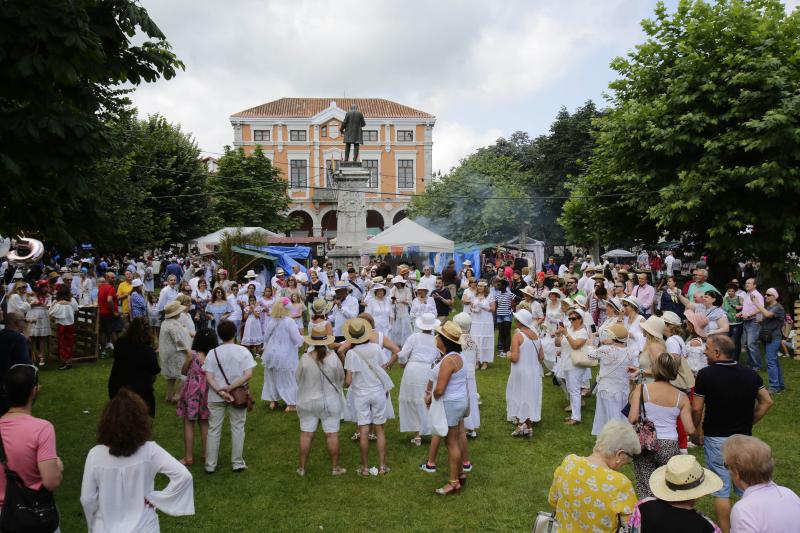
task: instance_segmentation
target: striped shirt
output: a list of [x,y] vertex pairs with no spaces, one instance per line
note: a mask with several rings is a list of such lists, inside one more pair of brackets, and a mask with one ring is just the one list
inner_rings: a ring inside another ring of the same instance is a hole
[[512,303],[514,295],[510,291],[506,290],[506,292],[502,292],[497,291],[495,294],[496,306],[496,316],[509,316],[512,312]]

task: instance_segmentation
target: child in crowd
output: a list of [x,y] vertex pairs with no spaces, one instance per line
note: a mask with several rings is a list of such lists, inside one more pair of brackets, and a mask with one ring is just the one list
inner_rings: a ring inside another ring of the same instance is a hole
[[306,309],[305,305],[302,301],[299,293],[293,292],[290,297],[291,302],[289,308],[291,317],[297,325],[302,334],[303,329],[303,315]]
[[262,310],[254,295],[250,295],[248,299],[248,304],[243,310],[243,319],[245,322],[241,343],[241,345],[247,347],[255,356],[257,348],[259,348],[263,342],[263,333],[260,319]]
[[179,461],[183,464],[189,466],[193,464],[194,422],[198,423],[200,429],[201,443],[201,463],[205,465],[209,412],[207,402],[208,391],[205,372],[202,368],[206,357],[218,344],[217,334],[213,330],[206,328],[200,330],[193,339],[192,348],[186,357],[181,370],[186,377],[176,409],[177,416],[184,419],[184,430],[185,452],[184,458]]
[[147,292],[148,310],[148,314],[149,324],[153,335],[156,339],[159,334],[161,321],[158,306],[158,298],[154,292]]
[[67,370],[71,368],[71,365],[75,343],[75,316],[79,309],[78,303],[72,295],[69,287],[65,286],[61,286],[57,291],[56,300],[50,307],[48,313],[56,322],[57,326],[58,352],[59,358],[62,364],[58,369],[61,370]]

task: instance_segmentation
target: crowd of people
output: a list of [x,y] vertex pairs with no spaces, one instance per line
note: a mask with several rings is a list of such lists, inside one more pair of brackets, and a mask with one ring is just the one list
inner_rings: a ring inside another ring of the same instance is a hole
[[[191,476],[186,468],[195,464],[195,429],[199,429],[200,462],[208,475],[218,471],[223,421],[228,417],[231,430],[231,468],[236,473],[248,469],[244,459],[247,413],[257,401],[247,385],[259,363],[265,372],[260,399],[268,408],[298,414],[300,432],[297,474],[305,477],[315,432],[321,424],[334,477],[348,472],[340,463],[339,435],[342,420],[355,423],[359,452],[359,477],[382,476],[392,471],[384,426],[396,417],[411,446],[429,445],[422,471],[437,472],[437,455],[443,439],[448,454],[447,483],[435,491],[439,495],[460,494],[473,467],[468,444],[481,426],[477,372],[491,371],[496,357],[509,359],[505,417],[514,427],[511,437],[531,440],[541,419],[545,376],[563,391],[566,426],[581,426],[588,394],[597,396],[591,431],[598,441],[590,456],[569,455],[556,470],[549,497],[557,522],[567,530],[616,531],[620,525],[638,531],[776,531],[800,519],[800,501],[790,490],[773,484],[770,446],[749,435],[785,388],[779,357],[784,348],[785,313],[776,288],[760,292],[756,277],[731,279],[723,293],[708,282],[708,266],[698,262],[686,283],[679,283],[680,259],[641,254],[633,264],[594,263],[589,255],[558,265],[552,257],[538,269],[501,256],[480,266],[478,277],[470,261],[448,262],[436,275],[432,266],[399,265],[394,273],[385,261],[335,270],[331,262],[292,265],[291,270],[248,270],[240,283],[213,259],[169,260],[162,272],[153,272],[152,261],[80,262],[40,273],[40,280],[15,272],[5,302],[5,329],[0,332],[0,348],[7,348],[5,380],[22,373],[33,383],[25,400],[37,393],[38,368],[47,363],[41,338],[50,337],[50,316],[56,322],[60,370],[72,369],[75,315],[82,305],[98,306],[101,347],[114,357],[108,388],[110,401],[101,417],[98,446],[87,456],[81,499],[91,531],[147,531],[157,527],[155,508],[174,515],[193,513]],[[153,384],[160,373],[166,380],[164,399],[184,423],[185,456],[176,461],[150,439],[151,420],[157,407]],[[61,463],[46,441],[48,424],[42,420],[41,443],[50,468],[40,474],[41,486],[53,491],[60,481]],[[693,510],[696,499],[713,494],[717,525]],[[102,490],[146,502],[142,509],[116,508],[123,500],[98,498]],[[152,478],[160,471],[171,479],[164,491],[153,491]],[[618,469],[633,462],[636,488]],[[687,450],[702,445],[705,468]],[[21,397],[11,398],[8,387],[1,401],[18,408]],[[398,385],[388,372],[397,364],[404,370]],[[137,476],[136,495],[123,488],[130,476]],[[730,490],[746,495],[731,511]],[[763,508],[776,505],[780,494],[781,519]],[[760,375],[763,342],[768,384]],[[372,442],[378,455],[375,466],[369,466]],[[578,491],[592,496],[591,500],[573,497]],[[750,460],[754,453],[770,466]]]

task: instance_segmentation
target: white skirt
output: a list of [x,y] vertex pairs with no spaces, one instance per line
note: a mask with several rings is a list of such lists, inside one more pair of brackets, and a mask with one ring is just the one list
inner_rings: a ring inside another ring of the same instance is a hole
[[428,364],[413,362],[406,364],[400,385],[399,398],[400,432],[419,432],[424,435],[429,435],[431,431],[427,419],[427,410],[424,400],[430,368]]
[[494,359],[494,326],[492,322],[473,322],[471,327],[470,334],[477,345],[478,349],[478,363],[492,363]]
[[557,360],[557,348],[555,345],[554,338],[548,335],[541,336],[541,342],[544,355],[544,360],[543,362],[545,367],[549,372],[553,372],[555,368]]
[[467,376],[467,384],[469,403],[468,415],[464,419],[464,425],[466,430],[474,430],[480,428],[480,414],[478,400],[477,384],[475,380],[474,374]]
[[242,336],[241,344],[247,346],[256,346],[263,343],[263,334],[260,320],[254,316],[249,317],[245,323],[244,330]]
[[512,365],[506,389],[507,415],[507,420],[513,422],[523,422],[529,419],[533,422],[539,422],[541,418],[542,394],[542,376],[541,367],[537,360],[534,365],[527,367],[520,367],[516,365]]
[[391,328],[389,336],[392,341],[399,346],[402,347],[408,338],[412,333],[411,321],[408,315],[397,318]]
[[283,401],[288,405],[296,405],[297,399],[297,384],[294,370],[277,368],[265,368],[264,383],[262,389],[262,400],[267,401]]
[[618,419],[627,420],[621,411],[628,402],[628,394],[626,391],[614,392],[601,391],[597,393],[595,414],[591,434],[596,436],[599,435],[602,429],[607,422],[614,419]]

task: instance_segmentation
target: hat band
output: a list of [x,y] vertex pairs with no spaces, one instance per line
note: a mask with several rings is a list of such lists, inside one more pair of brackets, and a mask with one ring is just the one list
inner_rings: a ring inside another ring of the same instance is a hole
[[309,337],[311,338],[309,339],[317,341],[318,340],[327,340],[328,338],[328,336],[327,335],[323,336],[315,336],[313,335]]
[[665,483],[668,488],[674,491],[689,490],[697,487],[701,485],[704,481],[705,476],[704,471],[700,478],[696,480],[686,484],[676,484],[669,481],[665,479]]

